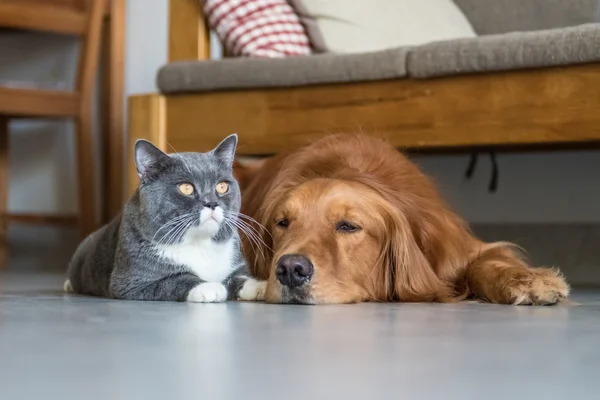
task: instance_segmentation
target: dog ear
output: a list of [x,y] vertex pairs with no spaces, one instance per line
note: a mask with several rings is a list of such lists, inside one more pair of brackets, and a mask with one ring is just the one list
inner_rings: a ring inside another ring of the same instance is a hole
[[391,293],[394,300],[414,302],[449,301],[452,297],[450,288],[436,274],[431,264],[419,246],[407,218],[400,211],[392,210],[388,218],[390,236],[387,248],[388,287],[391,287]]
[[273,256],[273,239],[271,233],[271,217],[275,207],[273,203],[266,203],[268,206],[261,206],[248,214],[255,216],[253,219],[245,221],[251,228],[249,234],[241,235],[243,250],[251,274],[261,280],[266,280],[269,278]]
[[[259,177],[262,168],[269,158],[254,160],[236,160],[233,165],[233,173],[240,187],[244,204],[244,211],[253,216],[254,220],[245,221],[253,228],[249,238],[247,235],[242,235],[242,241],[245,255],[249,265],[250,272],[257,277],[264,280],[268,279],[270,272],[271,261],[273,256],[272,252],[273,242],[270,230],[269,221],[272,210],[263,206],[263,194],[258,194],[249,199],[245,198],[246,191],[253,185],[260,185],[258,191],[267,190],[262,183],[264,180]],[[273,206],[274,202],[264,202]],[[258,193],[255,189],[254,194]]]
[[274,254],[273,253],[273,238],[271,231],[274,214],[277,203],[273,201],[266,204],[266,206],[259,209],[257,213],[256,218],[259,224],[255,223],[253,224],[255,227],[262,244],[255,246],[251,251],[252,256],[249,258],[254,267],[252,271],[257,278],[267,280],[271,272],[271,265]]

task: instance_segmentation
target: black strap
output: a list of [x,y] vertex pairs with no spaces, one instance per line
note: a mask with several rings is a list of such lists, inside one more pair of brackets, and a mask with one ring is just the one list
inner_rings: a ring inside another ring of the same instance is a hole
[[495,152],[490,152],[490,156],[492,167],[492,173],[489,186],[488,189],[490,193],[494,193],[496,192],[498,187],[499,171]]
[[471,179],[476,168],[478,159],[478,153],[472,153],[470,156],[469,164],[468,165],[465,175],[466,178]]
[[[492,166],[492,172],[490,182],[487,190],[491,193],[495,193],[498,187],[499,173],[499,169],[496,157],[496,153],[492,151],[489,153]],[[476,169],[478,160],[478,153],[473,152],[475,153],[471,153],[469,163],[465,172],[465,176],[468,180],[472,178]]]

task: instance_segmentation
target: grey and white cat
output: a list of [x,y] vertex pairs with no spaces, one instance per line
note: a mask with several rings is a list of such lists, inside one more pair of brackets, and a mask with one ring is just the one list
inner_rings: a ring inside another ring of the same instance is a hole
[[141,140],[135,143],[135,160],[140,182],[139,188],[126,205],[122,214],[84,240],[77,249],[69,265],[65,291],[120,299],[170,301],[219,302],[229,299],[240,300],[263,300],[266,284],[249,277],[246,264],[241,252],[240,238],[236,228],[241,223],[238,217],[241,204],[240,190],[232,170],[238,135],[229,136],[209,153],[165,154],[149,142]]

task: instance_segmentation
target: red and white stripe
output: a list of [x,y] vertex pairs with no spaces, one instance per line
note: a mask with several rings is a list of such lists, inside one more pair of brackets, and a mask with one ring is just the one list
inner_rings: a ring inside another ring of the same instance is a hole
[[204,12],[207,17],[210,27],[217,33],[228,54],[233,56],[280,57],[307,55],[311,54],[311,46],[307,35],[298,17],[286,0],[200,0],[203,4]]

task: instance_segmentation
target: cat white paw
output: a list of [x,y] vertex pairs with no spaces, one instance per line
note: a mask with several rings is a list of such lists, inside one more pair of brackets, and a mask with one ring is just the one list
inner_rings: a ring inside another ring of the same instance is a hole
[[68,279],[64,282],[63,287],[63,289],[65,293],[73,293],[74,291],[71,283],[69,279]]
[[243,285],[238,295],[238,299],[244,301],[263,301],[265,294],[267,285],[267,281],[258,281],[254,279],[249,278]]
[[223,284],[214,282],[201,283],[190,291],[187,297],[188,302],[210,303],[221,302],[226,301],[227,297],[227,290]]

